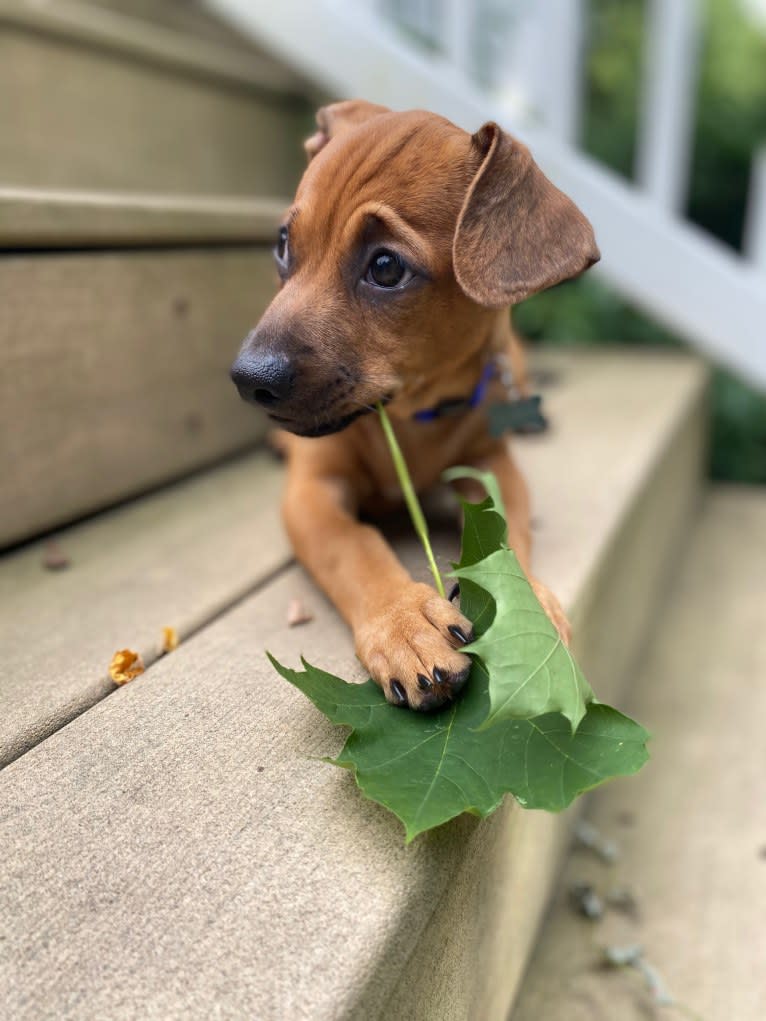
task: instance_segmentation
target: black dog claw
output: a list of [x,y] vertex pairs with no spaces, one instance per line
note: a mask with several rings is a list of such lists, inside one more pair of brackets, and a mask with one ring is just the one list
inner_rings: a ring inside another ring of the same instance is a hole
[[450,634],[463,644],[466,644],[473,639],[466,635],[460,627],[456,625],[451,625],[447,627]]
[[408,704],[407,696],[403,685],[397,680],[391,680],[391,691],[395,704],[402,706],[407,706]]

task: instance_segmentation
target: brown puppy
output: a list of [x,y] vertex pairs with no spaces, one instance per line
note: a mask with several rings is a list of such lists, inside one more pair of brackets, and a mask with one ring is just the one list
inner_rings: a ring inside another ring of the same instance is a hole
[[[424,710],[444,704],[464,683],[471,665],[460,647],[471,638],[471,622],[427,585],[414,583],[377,530],[356,520],[359,509],[376,510],[400,500],[400,489],[373,405],[384,399],[418,491],[433,486],[447,466],[466,463],[496,473],[508,515],[509,540],[542,605],[566,641],[569,626],[555,596],[530,574],[529,506],[526,487],[503,441],[489,436],[484,407],[469,407],[484,394],[479,381],[490,379],[493,358],[513,345],[508,307],[533,293],[582,272],[600,258],[590,225],[574,205],[545,178],[524,146],[490,122],[472,136],[441,117],[421,111],[398,113],[359,100],[335,104],[318,111],[318,131],[306,144],[310,162],[279,236],[275,254],[283,286],[244,345],[231,373],[242,397],[265,407],[271,419],[282,427],[289,464],[283,513],[297,555],[352,627],[358,656],[391,703]],[[465,398],[463,414],[424,421],[414,416],[456,398]],[[492,378],[488,396],[504,397],[499,379]]]

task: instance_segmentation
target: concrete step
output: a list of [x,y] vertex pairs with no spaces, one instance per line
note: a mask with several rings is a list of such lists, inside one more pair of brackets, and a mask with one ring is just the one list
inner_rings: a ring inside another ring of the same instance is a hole
[[[626,705],[653,733],[651,762],[631,783],[617,782],[593,794],[587,808],[588,820],[619,848],[619,856],[611,867],[581,847],[571,852],[512,1017],[514,1021],[642,1021],[659,1016],[760,1021],[766,1016],[766,986],[763,975],[766,834],[763,810],[766,645],[764,634],[764,550],[766,546],[766,490],[716,487],[707,495],[703,512],[683,564],[667,594],[659,630],[644,653],[640,672]],[[642,976],[633,969],[605,969],[602,947],[640,945],[650,966],[656,969],[679,1009],[660,1008]],[[612,910],[596,923],[573,911],[571,893],[574,884],[589,884],[602,895],[619,886],[634,893],[636,916]]]
[[[358,678],[349,635],[300,569],[293,567],[199,631],[176,651],[17,759],[0,774],[0,833],[8,878],[0,906],[0,994],[13,1018],[96,1019],[222,1017],[237,1019],[427,1019],[504,1018],[518,986],[572,819],[524,812],[510,801],[486,823],[464,817],[404,847],[401,825],[379,807],[363,801],[350,776],[317,760],[337,750],[343,739],[306,700],[276,677],[264,658],[265,648],[293,664],[301,651],[327,669]],[[645,641],[647,620],[668,577],[697,504],[705,442],[705,369],[685,357],[603,353],[542,358],[554,382],[546,391],[553,428],[548,434],[515,443],[536,498],[536,572],[564,597],[577,625],[577,654],[602,698],[619,703],[622,682]],[[299,631],[286,626],[287,603],[298,596],[313,610],[315,620]],[[409,534],[398,547],[424,578],[423,558]],[[438,550],[442,566],[457,552],[455,533]]]

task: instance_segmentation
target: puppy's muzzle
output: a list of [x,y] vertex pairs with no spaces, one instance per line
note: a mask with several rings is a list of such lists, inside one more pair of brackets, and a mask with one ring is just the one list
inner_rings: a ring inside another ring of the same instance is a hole
[[242,399],[250,403],[272,409],[288,400],[293,391],[296,377],[295,369],[289,357],[283,353],[277,353],[267,350],[261,351],[257,350],[239,354],[231,369],[231,377]]
[[281,428],[301,436],[318,437],[340,431],[361,415],[373,411],[372,403],[379,398],[363,400],[357,395],[358,377],[354,369],[327,358],[321,358],[298,334],[261,332],[260,326],[246,338],[230,373],[242,399],[251,404],[264,408],[271,420]]

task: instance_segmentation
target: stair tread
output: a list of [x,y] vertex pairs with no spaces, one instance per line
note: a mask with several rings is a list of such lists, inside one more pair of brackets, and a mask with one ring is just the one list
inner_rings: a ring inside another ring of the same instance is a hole
[[277,513],[282,471],[269,453],[253,454],[58,533],[54,539],[71,566],[54,572],[44,568],[47,539],[35,542],[0,559],[0,645],[4,651],[0,684],[0,766],[15,758],[115,689],[106,672],[114,651],[127,647],[140,652],[147,666],[159,656],[163,626],[173,626],[182,639],[291,559]]
[[[0,973],[0,990],[16,1019],[30,1018],[42,1008],[61,1019],[210,1016],[214,1010],[233,1018],[366,1018],[394,1016],[464,1017],[471,1002],[488,1020],[503,1016],[509,987],[524,965],[567,822],[543,813],[524,813],[509,801],[485,824],[467,816],[404,847],[401,827],[391,815],[361,799],[349,774],[316,761],[338,749],[343,739],[306,700],[277,677],[264,659],[265,648],[292,665],[302,651],[325,669],[359,677],[349,635],[301,570],[292,567],[146,671],[0,773],[4,816],[0,826],[10,884],[2,923],[13,957]],[[616,573],[599,570],[630,504],[637,507],[678,421],[700,403],[706,372],[690,359],[601,354],[597,357],[563,354],[547,359],[562,379],[548,394],[555,431],[515,443],[544,516],[538,529],[538,571],[575,608],[594,586],[606,597]],[[300,630],[288,629],[284,612],[291,597],[303,598],[316,619]],[[410,537],[398,547],[424,578],[423,557]],[[455,554],[455,535],[438,550],[442,567]],[[616,678],[599,689],[605,698],[617,698]],[[607,479],[612,498],[593,488],[598,478]],[[413,1006],[409,997],[425,997],[430,1015]],[[593,428],[600,437],[585,457]],[[585,669],[590,661],[588,647],[580,648]]]
[[[600,1021],[636,1021],[655,1015],[651,995],[638,973],[599,968],[599,945],[641,944],[648,960],[660,972],[671,995],[696,1017],[760,1021],[766,1014],[766,989],[762,977],[763,906],[766,901],[766,873],[762,802],[764,764],[762,722],[766,713],[766,643],[763,630],[763,551],[766,547],[766,490],[718,486],[710,492],[683,565],[669,594],[658,632],[649,647],[627,708],[652,731],[651,761],[631,783],[617,782],[593,794],[587,817],[605,837],[616,839],[621,852],[612,872],[583,849],[574,849],[565,869],[514,1012],[512,1021]],[[579,881],[604,889],[613,883],[634,889],[641,915],[636,922],[611,913],[596,926],[573,912],[568,891]]]

